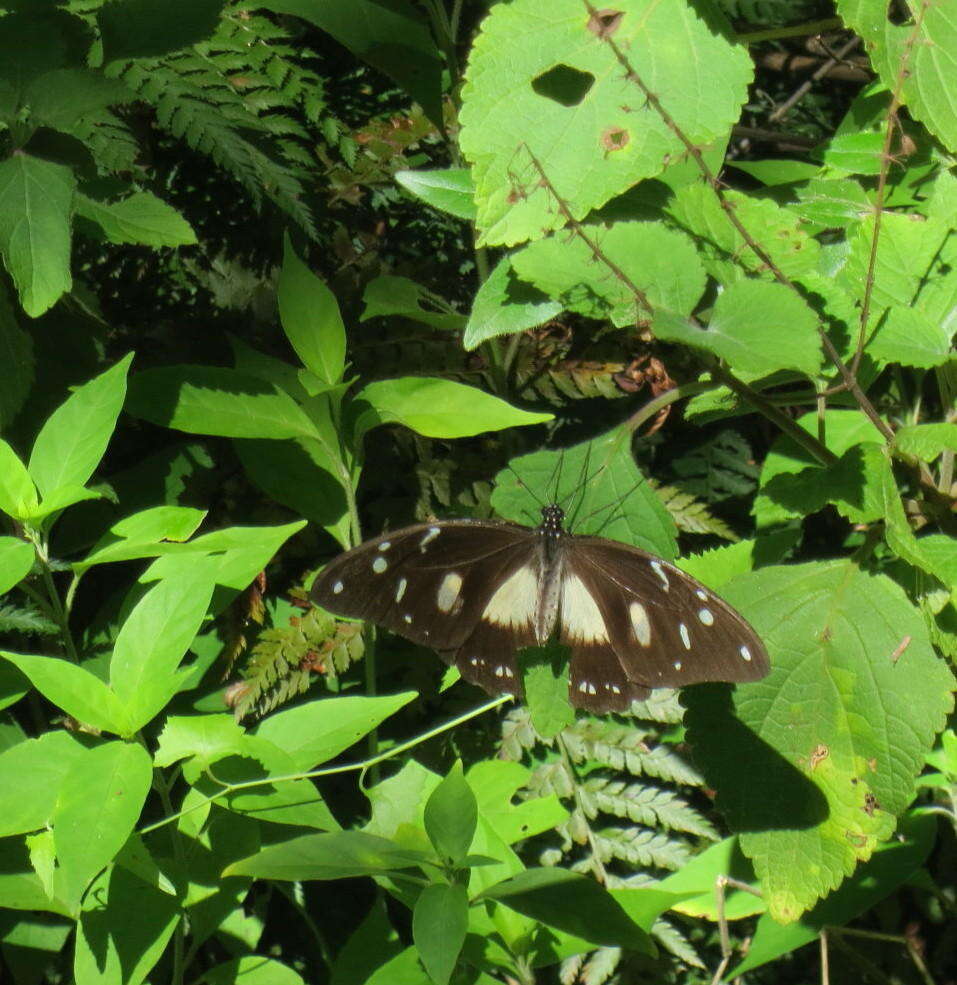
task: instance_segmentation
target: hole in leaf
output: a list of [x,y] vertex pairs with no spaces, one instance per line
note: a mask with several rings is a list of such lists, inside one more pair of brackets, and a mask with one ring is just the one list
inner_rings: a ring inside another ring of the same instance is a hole
[[590,73],[583,72],[564,64],[558,64],[532,80],[532,88],[539,95],[557,102],[566,107],[571,107],[580,104],[595,82],[595,77]]
[[607,38],[617,31],[624,15],[623,11],[612,9],[603,9],[592,13],[589,18],[588,29],[600,38]]
[[609,127],[601,134],[601,142],[605,151],[613,151],[620,150],[626,146],[630,140],[630,135],[628,131],[620,127]]

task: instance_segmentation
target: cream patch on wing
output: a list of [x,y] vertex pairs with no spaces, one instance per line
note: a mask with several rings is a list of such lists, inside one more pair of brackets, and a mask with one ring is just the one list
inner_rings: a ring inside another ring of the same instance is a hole
[[603,617],[594,599],[580,578],[573,574],[568,576],[562,581],[561,610],[562,638],[567,641],[594,643],[601,642],[608,642],[608,634]]
[[502,583],[490,599],[483,613],[483,619],[499,626],[508,627],[523,627],[534,624],[537,612],[539,592],[539,580],[537,571],[530,567],[522,567]]
[[640,644],[645,647],[649,646],[651,642],[651,627],[647,612],[644,606],[639,602],[636,601],[629,604],[629,615],[632,628],[635,637]]
[[437,593],[437,606],[442,612],[449,613],[455,604],[462,586],[463,580],[461,576],[455,572],[449,572],[443,578]]

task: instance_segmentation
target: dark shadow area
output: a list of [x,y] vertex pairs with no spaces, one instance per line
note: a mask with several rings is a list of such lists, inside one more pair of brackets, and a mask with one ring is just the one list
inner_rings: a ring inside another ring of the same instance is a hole
[[580,104],[594,84],[595,78],[592,74],[583,72],[564,64],[558,64],[531,81],[532,88],[537,94],[567,107],[572,107]]

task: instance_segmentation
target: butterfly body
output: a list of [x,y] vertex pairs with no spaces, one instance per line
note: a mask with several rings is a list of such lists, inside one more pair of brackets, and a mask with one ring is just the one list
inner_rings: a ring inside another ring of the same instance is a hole
[[310,597],[333,614],[368,620],[438,652],[466,678],[491,693],[522,694],[517,654],[522,647],[545,644],[553,636],[571,648],[570,699],[575,705],[597,712],[624,709],[656,687],[675,687],[707,680],[743,681],[761,678],[768,672],[768,656],[758,636],[738,613],[701,584],[662,559],[634,547],[600,537],[572,535],[563,528],[563,510],[553,505],[542,508],[543,523],[535,529],[511,523],[476,520],[453,520],[412,526],[372,539],[331,561],[316,579]]

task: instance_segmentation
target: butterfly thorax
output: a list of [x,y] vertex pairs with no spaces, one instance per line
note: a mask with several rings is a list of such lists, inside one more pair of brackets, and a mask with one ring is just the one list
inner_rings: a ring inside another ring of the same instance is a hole
[[564,512],[558,505],[550,504],[542,508],[542,524],[536,529],[540,536],[540,572],[541,592],[535,626],[537,640],[540,645],[545,645],[556,626],[559,614],[563,568],[563,541],[569,536],[563,527]]

